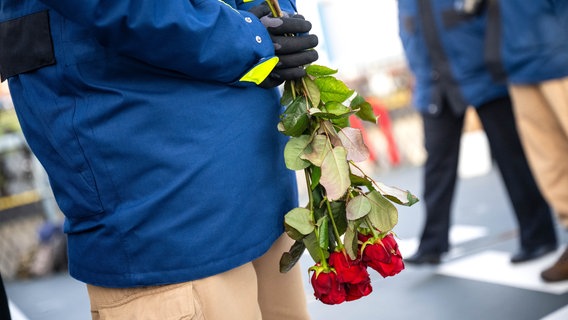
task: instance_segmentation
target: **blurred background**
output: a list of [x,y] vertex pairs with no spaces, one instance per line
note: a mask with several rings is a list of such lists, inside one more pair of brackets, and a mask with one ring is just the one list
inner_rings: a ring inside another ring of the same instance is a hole
[[[374,291],[369,297],[337,306],[326,306],[313,299],[312,290],[307,280],[307,269],[312,263],[307,255],[300,261],[306,272],[306,290],[313,319],[351,319],[362,317],[369,319],[535,319],[555,320],[568,319],[568,281],[552,284],[544,284],[538,276],[541,270],[553,262],[567,242],[566,232],[558,229],[561,246],[558,252],[539,260],[518,266],[509,265],[508,257],[516,248],[517,232],[511,206],[488,149],[487,140],[475,112],[467,112],[460,153],[459,180],[454,203],[453,225],[451,235],[452,249],[440,266],[408,267],[398,276],[384,280],[377,275],[372,276]],[[421,167],[426,157],[423,144],[421,119],[412,106],[412,76],[407,67],[398,34],[396,0],[298,0],[298,11],[313,23],[313,31],[320,39],[318,64],[339,69],[339,78],[368,99],[379,118],[377,125],[353,122],[352,126],[361,128],[372,157],[361,167],[372,177],[389,185],[409,190],[421,198]],[[90,319],[88,301],[84,285],[69,277],[66,270],[65,237],[61,230],[62,216],[55,203],[44,171],[29,150],[19,128],[5,81],[0,87],[0,271],[5,283],[14,319],[45,320],[77,320]],[[414,207],[399,207],[399,224],[395,228],[404,257],[415,252],[424,216],[421,202]],[[305,201],[303,187],[300,183],[301,201]]]

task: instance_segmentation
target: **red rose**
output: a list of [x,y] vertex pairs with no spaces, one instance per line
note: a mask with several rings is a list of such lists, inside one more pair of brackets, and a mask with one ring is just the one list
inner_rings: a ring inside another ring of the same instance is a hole
[[311,283],[314,289],[314,296],[322,302],[331,305],[336,304],[340,304],[346,300],[346,293],[345,289],[343,285],[338,279],[336,273],[332,271],[323,271],[319,272],[316,270],[313,274],[311,279]]
[[346,301],[350,301],[358,299],[371,293],[372,290],[370,277],[365,265],[361,261],[360,259],[352,260],[343,252],[333,252],[329,258],[329,263],[336,271],[338,279],[345,288],[346,296]]
[[366,235],[361,233],[358,233],[358,240],[364,243],[365,242],[369,239],[372,237],[370,235]]
[[334,252],[330,254],[329,260],[329,264],[336,270],[338,279],[340,282],[345,283],[357,284],[369,278],[369,275],[366,269],[366,266],[361,263],[361,260],[357,259],[356,260],[352,260],[345,254],[341,252]]
[[380,273],[383,277],[394,276],[404,269],[404,264],[397,244],[392,234],[389,234],[381,240],[377,240],[374,244],[369,244],[364,247],[362,258],[363,263]]
[[346,301],[351,301],[356,300],[364,296],[365,296],[369,295],[372,291],[371,281],[369,277],[368,276],[365,280],[356,284],[347,283],[345,284],[346,296]]

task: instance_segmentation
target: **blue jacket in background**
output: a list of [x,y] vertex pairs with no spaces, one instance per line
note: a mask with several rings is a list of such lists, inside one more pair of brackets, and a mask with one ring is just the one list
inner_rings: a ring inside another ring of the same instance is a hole
[[[398,0],[400,36],[409,66],[416,79],[413,97],[414,106],[421,112],[435,114],[440,112],[441,98],[445,95],[454,113],[461,114],[466,111],[467,105],[477,107],[487,102],[507,95],[507,89],[504,85],[494,81],[486,66],[484,58],[484,41],[486,17],[485,13],[466,15],[455,10],[455,0]],[[432,37],[439,46],[427,46],[426,37]]]
[[[124,287],[173,283],[206,277],[237,267],[262,255],[283,232],[283,215],[297,205],[295,174],[286,168],[283,159],[283,147],[287,140],[277,129],[281,107],[277,90],[268,90],[240,80],[253,67],[274,57],[273,45],[264,25],[245,10],[263,1],[175,0],[118,1],[86,0],[0,0],[0,7],[0,72],[7,78],[16,110],[29,145],[47,171],[59,206],[66,216],[65,229],[68,235],[70,274],[81,281],[99,286]],[[294,11],[294,1],[280,1],[283,11]]]
[[568,0],[540,0],[536,1],[518,0],[499,0],[498,13],[501,23],[499,27],[501,39],[499,44],[489,44],[501,46],[498,54],[490,57],[490,62],[494,64],[502,64],[509,82],[515,84],[532,84],[544,81],[568,76]]

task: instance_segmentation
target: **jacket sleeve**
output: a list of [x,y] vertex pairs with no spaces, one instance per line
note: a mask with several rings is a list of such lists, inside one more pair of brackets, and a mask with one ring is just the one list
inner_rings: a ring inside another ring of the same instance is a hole
[[147,0],[143,1],[123,0],[40,0],[66,18],[93,31],[98,41],[104,46],[111,48],[121,54],[135,58],[158,67],[177,71],[195,79],[232,83],[242,80],[258,83],[265,78],[277,62],[272,42],[266,29],[255,16],[246,11],[240,11],[219,0]]

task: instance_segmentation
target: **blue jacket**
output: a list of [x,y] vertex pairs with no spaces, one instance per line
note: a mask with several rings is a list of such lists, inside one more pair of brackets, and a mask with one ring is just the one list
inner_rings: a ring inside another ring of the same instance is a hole
[[[121,287],[174,283],[210,276],[244,264],[262,255],[283,232],[283,215],[298,204],[294,172],[285,168],[282,151],[287,138],[276,130],[281,110],[278,91],[264,89],[245,79],[250,70],[275,56],[273,46],[265,27],[247,9],[262,1],[176,0],[115,1],[89,0],[0,0],[0,73],[7,78],[16,110],[29,145],[47,170],[58,204],[66,216],[65,229],[68,235],[70,274],[77,279],[98,286]],[[285,12],[294,10],[294,1],[284,0],[280,5]]]
[[[456,114],[462,114],[468,106],[478,107],[484,103],[507,95],[507,89],[504,85],[494,82],[484,62],[484,39],[486,18],[485,14],[467,15],[454,11],[455,0],[398,0],[399,22],[399,32],[409,67],[415,76],[415,85],[413,99],[414,106],[421,112],[435,114],[439,113],[442,96],[446,96],[451,107]],[[424,25],[428,26],[427,30]]]
[[540,0],[536,1],[516,0],[500,0],[498,8],[500,20],[501,49],[497,55],[490,56],[490,62],[494,64],[502,63],[509,82],[515,84],[531,84],[568,76],[568,0]]

